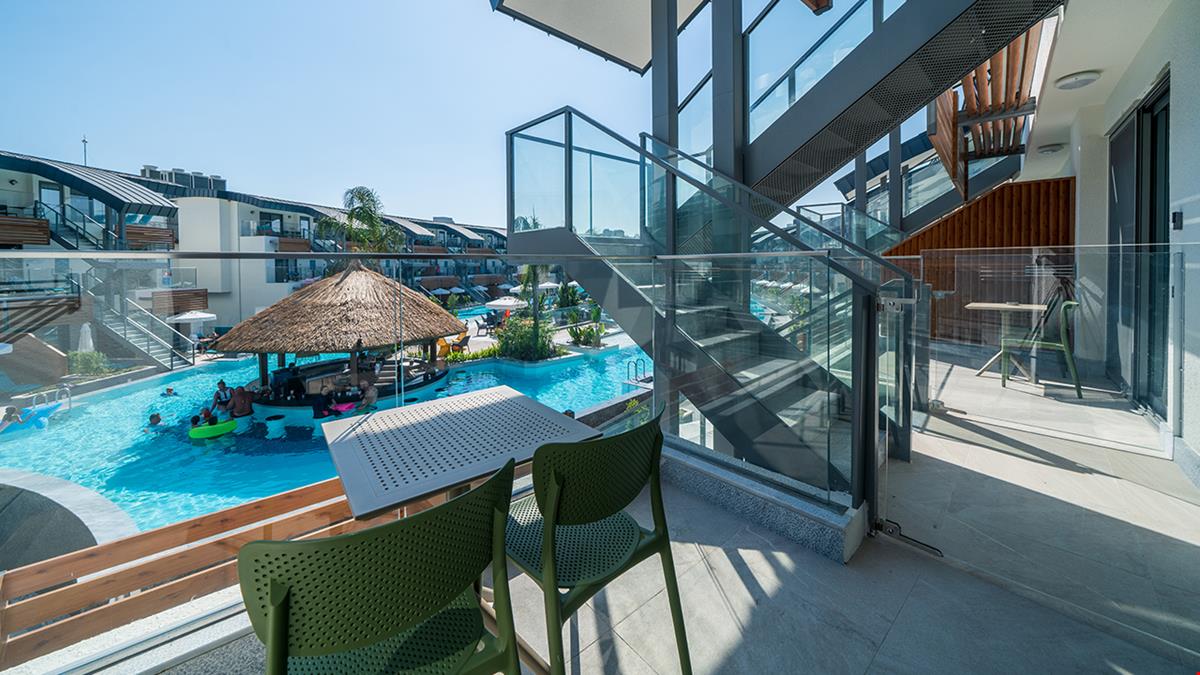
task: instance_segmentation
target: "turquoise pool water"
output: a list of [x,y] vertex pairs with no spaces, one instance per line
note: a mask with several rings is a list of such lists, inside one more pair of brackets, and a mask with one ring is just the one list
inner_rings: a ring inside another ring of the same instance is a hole
[[481,306],[472,307],[456,311],[457,318],[464,321],[477,318],[489,312],[490,310],[484,306],[480,305]]
[[[265,426],[257,422],[245,432],[207,441],[192,441],[186,436],[190,417],[210,401],[216,382],[223,378],[233,386],[258,376],[255,359],[215,362],[75,399],[73,410],[55,415],[46,430],[0,436],[0,467],[20,469],[65,479],[99,492],[127,512],[140,529],[150,529],[335,476],[321,431],[289,427],[286,439],[265,439]],[[580,410],[622,394],[628,361],[646,356],[636,345],[603,354],[583,357],[528,370],[499,362],[484,362],[453,370],[443,381],[408,393],[409,402],[440,398],[504,383],[557,410]],[[152,432],[143,431],[150,413],[163,415],[163,428]],[[167,386],[173,386],[179,395],[168,399],[160,395]],[[392,396],[379,400],[384,407],[397,403]]]

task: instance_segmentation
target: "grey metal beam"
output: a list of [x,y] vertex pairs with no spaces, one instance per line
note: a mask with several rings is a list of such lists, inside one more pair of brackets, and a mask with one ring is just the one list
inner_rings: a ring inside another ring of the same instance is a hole
[[902,167],[902,145],[901,130],[899,125],[889,133],[888,176],[888,200],[889,208],[888,222],[890,226],[897,229],[901,228],[903,218],[904,190],[904,185]]

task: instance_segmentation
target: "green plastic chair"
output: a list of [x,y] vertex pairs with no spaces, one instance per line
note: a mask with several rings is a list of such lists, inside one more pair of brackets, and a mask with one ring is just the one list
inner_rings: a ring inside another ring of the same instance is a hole
[[[400,520],[355,533],[308,541],[247,543],[238,554],[238,572],[241,590],[254,631],[267,647],[267,673],[510,673],[519,673],[517,645],[507,579],[503,539],[512,490],[513,461],[481,486],[442,505]],[[493,571],[497,637],[486,631],[478,598],[480,576],[490,564]]]
[[1015,349],[1026,349],[1035,348],[1059,351],[1063,354],[1078,397],[1083,398],[1072,349],[1068,337],[1068,313],[1078,307],[1080,303],[1073,300],[1065,300],[1060,303],[1058,309],[1059,319],[1055,339],[1046,339],[1046,329],[1027,337],[1019,338],[1001,338],[1001,364],[1002,386],[1006,387],[1010,371],[1011,351]]
[[[659,465],[663,440],[658,415],[648,423],[618,435],[585,442],[543,445],[535,452],[533,466],[534,493],[512,503],[506,536],[508,557],[543,589],[552,674],[565,672],[561,627],[586,601],[614,579],[654,553],[660,555],[682,671],[690,674],[691,668],[679,594],[663,507]],[[654,530],[646,530],[622,510],[638,496],[648,481],[650,485]]]

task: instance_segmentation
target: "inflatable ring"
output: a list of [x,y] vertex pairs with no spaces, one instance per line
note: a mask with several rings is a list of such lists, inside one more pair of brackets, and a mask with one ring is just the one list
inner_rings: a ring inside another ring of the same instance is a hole
[[209,439],[221,436],[234,430],[237,426],[237,419],[231,419],[214,425],[205,424],[190,429],[188,433],[189,437],[193,439]]

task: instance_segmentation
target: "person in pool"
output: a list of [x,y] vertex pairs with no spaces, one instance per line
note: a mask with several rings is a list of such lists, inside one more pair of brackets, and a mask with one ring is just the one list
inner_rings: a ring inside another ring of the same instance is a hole
[[208,423],[210,419],[217,419],[217,416],[211,412],[209,408],[205,407],[201,409],[199,417],[203,423]]
[[178,394],[173,387],[166,387],[165,391],[160,395],[163,397],[173,397],[178,396]]
[[201,418],[198,414],[191,417],[190,423],[192,428],[195,428],[201,426]]
[[231,412],[231,417],[245,417],[253,414],[252,395],[242,386],[238,386],[234,391],[230,408]]
[[149,416],[148,425],[143,431],[147,433],[161,426],[162,419],[160,413],[153,413]]
[[9,406],[5,408],[3,416],[0,420],[0,431],[2,431],[12,424],[22,424],[28,420],[28,418],[22,417],[19,410],[13,406]]
[[217,384],[217,389],[213,397],[213,410],[219,412],[224,412],[228,410],[231,404],[233,396],[233,390],[227,386],[224,380],[220,380]]

